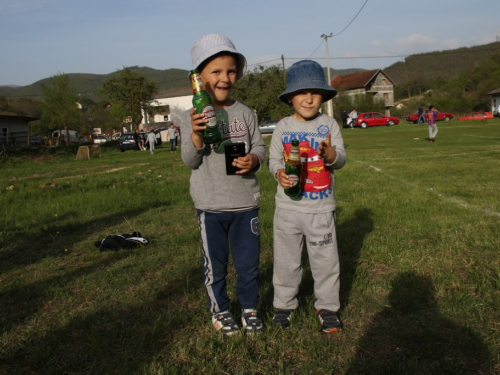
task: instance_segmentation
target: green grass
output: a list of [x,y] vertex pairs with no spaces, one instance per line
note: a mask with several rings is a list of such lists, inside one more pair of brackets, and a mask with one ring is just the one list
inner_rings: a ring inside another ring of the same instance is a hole
[[[189,171],[183,164],[178,153],[172,155],[164,144],[154,156],[141,151],[120,153],[112,147],[102,147],[102,157],[78,162],[73,150],[14,152],[0,161],[0,374],[433,374],[500,374],[500,258],[500,120],[438,123],[439,131],[435,144],[427,143],[428,131],[425,125],[413,125],[343,130],[348,158],[346,166],[335,174],[335,187],[338,204],[338,238],[341,261],[341,318],[346,328],[339,335],[322,335],[313,308],[313,282],[306,258],[298,309],[287,332],[271,327],[272,305],[272,225],[276,184],[264,165],[258,175],[262,196],[260,216],[262,233],[261,279],[261,311],[267,331],[256,337],[221,337],[212,331],[203,285],[195,211],[189,195]],[[141,249],[100,252],[92,243],[112,233],[127,233],[138,230],[152,242]],[[230,307],[236,315],[240,307],[234,297],[235,271],[229,273],[229,291],[234,301]]]

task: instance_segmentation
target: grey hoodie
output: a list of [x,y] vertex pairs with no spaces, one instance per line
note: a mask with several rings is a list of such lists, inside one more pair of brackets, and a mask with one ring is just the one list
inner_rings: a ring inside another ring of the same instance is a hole
[[[237,101],[232,106],[224,110],[216,110],[218,124],[223,134],[223,142],[219,145],[206,145],[201,149],[196,149],[191,140],[192,127],[191,123],[190,110],[183,113],[180,121],[181,135],[181,156],[185,164],[192,169],[190,181],[190,193],[196,209],[211,211],[228,211],[258,207],[260,202],[260,188],[255,174],[260,168],[265,159],[266,147],[258,128],[256,114],[250,109]],[[244,175],[226,175],[224,148],[224,142],[244,142],[246,153],[251,153],[257,155],[260,165]]]
[[[335,119],[322,114],[313,120],[304,122],[296,120],[291,116],[283,119],[278,123],[273,133],[270,147],[269,164],[269,170],[274,176],[278,170],[285,167],[284,153],[285,145],[289,147],[292,139],[298,139],[300,148],[301,160],[303,164],[302,170],[303,192],[299,199],[292,199],[285,194],[282,186],[278,183],[275,201],[277,207],[304,213],[323,213],[335,211],[336,207],[334,192],[334,170],[342,168],[346,162],[346,154],[340,129]],[[320,142],[326,139],[327,134],[331,134],[331,143],[337,153],[336,160],[330,165],[325,165],[324,160],[318,158],[317,150]]]

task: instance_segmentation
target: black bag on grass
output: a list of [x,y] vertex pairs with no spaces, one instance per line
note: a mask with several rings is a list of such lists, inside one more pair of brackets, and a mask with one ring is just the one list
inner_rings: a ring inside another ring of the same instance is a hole
[[94,243],[95,247],[100,249],[100,251],[114,250],[116,251],[122,248],[126,249],[135,248],[141,245],[146,245],[150,242],[146,238],[142,237],[141,232],[134,232],[130,234],[114,235],[109,235],[102,240],[97,241]]

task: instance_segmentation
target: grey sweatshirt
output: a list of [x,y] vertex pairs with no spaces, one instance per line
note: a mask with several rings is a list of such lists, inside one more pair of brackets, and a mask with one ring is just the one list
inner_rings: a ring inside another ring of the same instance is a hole
[[[256,114],[250,109],[237,101],[232,106],[224,110],[216,110],[218,124],[223,134],[223,142],[219,145],[206,145],[201,149],[197,149],[192,142],[191,138],[192,128],[191,123],[190,110],[183,113],[181,117],[181,156],[185,164],[192,169],[190,181],[190,194],[197,209],[212,211],[227,211],[258,207],[260,202],[260,188],[255,174],[260,168],[265,159],[266,147],[258,128]],[[244,175],[226,175],[224,145],[228,142],[244,142],[246,153],[255,154],[259,160],[259,166]]]
[[[304,122],[295,120],[291,116],[283,119],[278,123],[273,133],[270,147],[269,166],[270,171],[274,177],[278,170],[285,167],[284,155],[288,153],[292,139],[298,139],[299,143],[302,165],[302,196],[298,199],[292,199],[285,194],[279,182],[275,199],[276,207],[306,213],[322,213],[335,211],[336,207],[334,192],[334,170],[342,168],[346,162],[346,154],[340,129],[335,119],[321,113],[316,119]],[[324,160],[318,158],[317,150],[321,141],[326,139],[327,133],[331,133],[331,142],[337,153],[336,160],[330,165],[325,165]]]

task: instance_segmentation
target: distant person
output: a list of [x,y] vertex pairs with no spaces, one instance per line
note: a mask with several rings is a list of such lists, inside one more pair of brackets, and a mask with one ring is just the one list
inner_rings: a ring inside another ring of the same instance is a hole
[[138,148],[141,150],[142,150],[141,141],[141,136],[139,132],[139,129],[136,129],[134,133],[134,139]]
[[[291,65],[287,72],[287,88],[278,98],[295,109],[294,114],[281,120],[273,133],[270,146],[269,169],[278,183],[273,224],[274,242],[274,260],[273,277],[274,295],[273,304],[275,311],[272,324],[286,329],[290,324],[292,314],[298,307],[298,295],[302,274],[302,250],[306,246],[314,280],[315,310],[324,333],[333,333],[339,331],[342,325],[337,315],[339,308],[340,268],[337,244],[335,215],[336,203],[334,192],[334,171],[343,167],[346,162],[345,148],[339,126],[335,119],[319,112],[321,105],[334,97],[337,91],[327,83],[321,65],[311,60],[302,60]],[[302,193],[297,197],[291,198],[285,193],[294,183],[285,170],[285,161],[288,157],[291,144],[294,139],[299,140],[300,158],[303,162],[300,183]]]
[[347,121],[349,117],[349,116],[344,108],[341,113],[341,117],[343,125],[343,128],[348,128],[348,124]]
[[178,137],[178,131],[174,124],[172,123],[167,131],[167,133],[169,138],[171,149],[171,153],[172,153],[176,152]]
[[145,147],[147,135],[145,134],[143,130],[140,130],[139,135],[140,143],[140,147],[142,151],[145,151],[146,149],[146,145]]
[[[223,142],[215,144],[204,144],[203,132],[206,128],[207,120],[193,108],[183,113],[181,119],[181,154],[183,162],[191,169],[190,192],[196,211],[201,239],[201,251],[203,263],[204,285],[214,329],[222,334],[231,335],[239,333],[240,329],[230,309],[230,300],[227,290],[229,255],[231,251],[236,278],[236,296],[241,307],[241,320],[244,331],[248,334],[261,333],[264,328],[257,309],[260,301],[259,286],[260,266],[260,228],[259,219],[260,189],[256,174],[265,161],[266,145],[258,128],[257,118],[253,110],[230,97],[237,80],[241,78],[246,70],[246,60],[229,39],[219,34],[210,34],[202,37],[195,42],[191,50],[193,69],[198,69],[206,90],[213,98],[214,109],[217,113],[217,124],[223,131]],[[246,154],[233,160],[232,166],[239,169],[235,175],[227,175],[224,143],[244,142]]]
[[349,115],[351,119],[350,126],[352,128],[354,128],[356,123],[356,120],[358,116],[356,109],[352,109],[352,110]]
[[433,105],[432,107],[432,104],[429,108],[428,117],[427,124],[428,122],[429,136],[429,140],[431,143],[435,142],[435,138],[438,132],[438,129],[436,123],[437,113]]
[[156,135],[154,131],[154,129],[151,129],[147,136],[147,143],[149,143],[150,153],[153,154],[154,154],[155,150],[155,146],[157,143]]
[[426,122],[424,114],[424,110],[423,103],[418,109],[418,115],[417,124],[421,123],[420,122],[424,123]]

